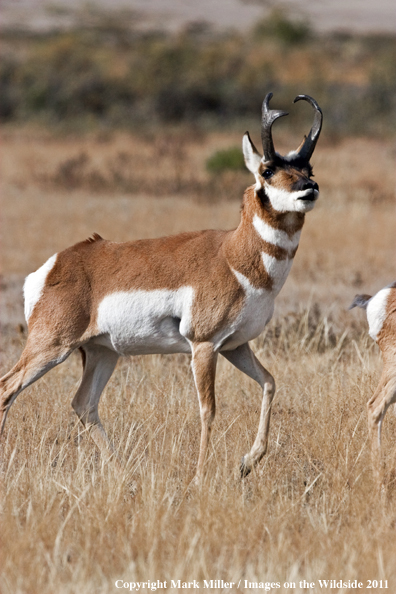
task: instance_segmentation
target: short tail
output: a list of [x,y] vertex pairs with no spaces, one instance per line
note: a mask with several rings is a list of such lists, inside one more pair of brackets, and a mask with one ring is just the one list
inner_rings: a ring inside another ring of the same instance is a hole
[[353,301],[349,307],[348,308],[349,310],[357,306],[361,308],[366,309],[368,304],[372,297],[372,296],[365,294],[360,294],[355,296]]

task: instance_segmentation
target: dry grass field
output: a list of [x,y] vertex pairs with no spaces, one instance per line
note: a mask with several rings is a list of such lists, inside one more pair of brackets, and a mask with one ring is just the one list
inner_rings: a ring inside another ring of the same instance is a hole
[[[278,299],[274,318],[252,347],[277,380],[268,454],[254,473],[241,482],[238,476],[239,462],[254,440],[261,403],[259,388],[224,360],[219,361],[216,417],[206,479],[201,489],[188,489],[197,461],[200,425],[198,406],[187,356],[146,356],[120,362],[101,399],[101,417],[124,463],[122,472],[102,462],[92,442],[80,430],[70,404],[81,375],[81,361],[76,354],[20,395],[11,410],[0,446],[0,591],[4,594],[117,593],[115,582],[188,581],[220,580],[241,584],[231,592],[259,592],[265,588],[246,587],[245,581],[281,584],[266,591],[320,592],[319,580],[361,580],[387,580],[389,594],[396,592],[396,486],[395,481],[396,417],[390,410],[383,427],[383,489],[378,491],[373,478],[367,441],[366,404],[378,381],[381,364],[378,348],[368,336],[362,311],[345,311],[356,292],[374,292],[395,279],[396,230],[394,148],[391,142],[355,138],[327,141],[324,134],[314,154],[315,179],[321,187],[320,201],[308,216],[292,272]],[[17,360],[25,341],[21,291],[23,277],[43,263],[50,255],[96,231],[108,239],[121,240],[155,236],[208,227],[231,228],[237,224],[243,188],[253,182],[247,173],[229,171],[214,179],[205,170],[205,161],[215,150],[240,144],[242,133],[206,133],[182,128],[135,136],[119,133],[61,137],[32,128],[9,128],[3,132],[1,230],[1,375]],[[281,132],[276,145],[281,152],[294,147],[299,141]],[[314,587],[302,588],[299,581],[316,582]],[[342,586],[331,592],[353,591]],[[284,582],[294,582],[295,588],[284,587]],[[212,592],[229,591],[220,585]],[[369,592],[383,592],[377,585]]]

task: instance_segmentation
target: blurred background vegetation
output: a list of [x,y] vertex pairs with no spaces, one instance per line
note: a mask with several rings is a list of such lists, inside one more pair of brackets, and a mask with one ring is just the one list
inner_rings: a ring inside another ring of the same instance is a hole
[[[199,126],[234,126],[236,121],[257,119],[263,97],[270,90],[275,94],[277,107],[289,109],[294,96],[302,92],[315,96],[325,112],[327,135],[338,137],[352,134],[389,135],[395,131],[396,91],[396,35],[317,34],[306,20],[296,20],[283,10],[275,10],[248,32],[215,32],[205,23],[194,23],[177,33],[141,30],[133,12],[119,11],[87,14],[73,30],[41,33],[18,30],[3,30],[3,56],[0,68],[0,117],[2,122],[18,123],[35,121],[84,129],[136,127],[161,123],[193,123]],[[310,110],[293,110],[286,125],[293,126],[303,111],[309,123],[312,117]]]

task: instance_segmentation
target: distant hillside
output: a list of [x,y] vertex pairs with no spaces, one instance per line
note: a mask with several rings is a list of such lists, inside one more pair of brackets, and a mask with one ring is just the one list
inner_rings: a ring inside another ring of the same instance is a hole
[[73,27],[78,22],[81,11],[89,5],[91,10],[106,11],[134,10],[143,17],[141,26],[151,28],[165,28],[169,31],[179,30],[194,21],[205,21],[218,30],[233,28],[243,31],[252,27],[257,20],[262,16],[263,10],[270,11],[272,6],[280,5],[295,14],[307,16],[316,30],[326,32],[340,30],[358,33],[394,33],[396,28],[394,0],[347,0],[284,0],[280,3],[266,0],[203,0],[197,2],[189,2],[182,0],[92,0],[88,3],[81,0],[53,0],[49,2],[44,0],[1,0],[1,19],[3,26],[23,26],[32,30],[47,30]]
[[[326,111],[325,125],[329,135],[360,134],[388,134],[394,132],[396,103],[396,65],[395,36],[336,33],[318,33],[305,21],[275,9],[266,17],[257,21],[247,34],[235,32],[217,33],[203,23],[196,23],[177,33],[142,29],[135,14],[128,12],[86,12],[81,14],[79,25],[67,31],[38,33],[23,29],[2,31],[3,55],[0,67],[0,117],[3,122],[40,121],[44,123],[77,122],[86,126],[120,126],[172,122],[187,122],[230,125],[237,119],[256,118],[264,95],[270,90],[276,94],[277,106],[289,109],[291,99],[302,92],[313,95]],[[310,119],[310,110],[301,109],[298,117],[303,113]],[[291,116],[287,126],[294,124]]]

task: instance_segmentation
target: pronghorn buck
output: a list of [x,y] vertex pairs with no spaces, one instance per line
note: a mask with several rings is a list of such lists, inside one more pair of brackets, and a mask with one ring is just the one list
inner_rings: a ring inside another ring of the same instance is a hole
[[252,352],[248,342],[260,334],[273,315],[274,302],[288,275],[298,246],[306,212],[312,211],[319,194],[318,185],[312,179],[311,158],[321,131],[322,113],[315,100],[306,95],[298,95],[294,101],[305,100],[314,108],[314,122],[309,134],[297,149],[283,156],[274,151],[271,128],[275,120],[288,113],[269,108],[270,92],[263,101],[261,134],[264,156],[259,155],[247,132],[243,138],[243,153],[247,167],[255,176],[255,184],[245,190],[239,226],[231,231],[208,230],[155,239],[121,243],[105,240],[97,234],[53,256],[38,270],[27,277],[24,285],[25,313],[29,331],[27,343],[19,361],[0,381],[0,418],[3,428],[8,411],[20,392],[66,358],[77,348],[82,352],[83,376],[71,406],[104,455],[111,455],[113,451],[98,415],[99,398],[121,355],[191,353],[193,373],[199,400],[202,429],[196,478],[201,479],[215,411],[215,374],[219,353],[262,387],[263,395],[258,432],[252,450],[241,459],[241,475],[246,476],[266,452],[272,402],[275,390],[274,379]]
[[370,335],[377,343],[381,351],[383,362],[383,368],[379,383],[373,395],[368,403],[368,426],[374,463],[378,470],[379,466],[381,431],[382,423],[388,408],[392,403],[396,403],[396,281],[381,290],[372,297],[368,295],[356,295],[349,309],[356,306],[366,309]]

